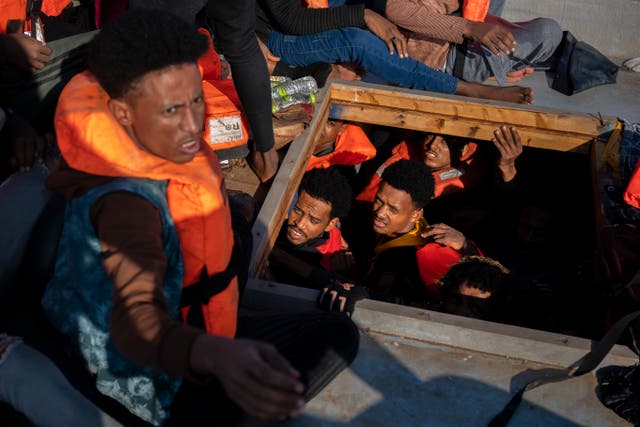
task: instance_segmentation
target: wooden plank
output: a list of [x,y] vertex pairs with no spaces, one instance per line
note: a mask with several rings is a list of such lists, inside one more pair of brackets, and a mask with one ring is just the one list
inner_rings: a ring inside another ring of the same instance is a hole
[[[483,121],[461,117],[450,117],[440,114],[419,112],[379,106],[352,104],[334,103],[331,108],[330,117],[337,119],[410,129],[428,132],[467,137],[475,139],[490,140],[495,129],[504,122]],[[580,152],[585,154],[589,152],[589,145],[595,136],[517,125],[522,138],[523,145],[551,150]],[[506,121],[509,125],[513,123]]]
[[330,87],[326,86],[318,97],[322,101],[315,106],[314,116],[309,126],[304,133],[292,141],[273,182],[252,229],[254,243],[249,271],[250,277],[260,277],[283,221],[286,217],[288,207],[291,203],[304,173],[306,165],[313,152],[315,142],[329,115],[330,99],[327,95]]
[[506,123],[521,127],[534,128],[588,135],[592,138],[612,129],[616,122],[615,117],[596,117],[592,115],[504,102],[433,93],[408,89],[388,87],[357,82],[332,82],[330,96],[334,103],[395,108],[408,111],[435,114],[457,120],[463,118],[498,124]]

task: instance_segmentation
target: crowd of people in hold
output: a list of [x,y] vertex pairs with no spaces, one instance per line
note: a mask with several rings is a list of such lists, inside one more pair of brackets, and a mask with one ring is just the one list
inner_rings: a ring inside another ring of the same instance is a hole
[[[272,125],[269,74],[293,77],[313,74],[322,86],[328,77],[375,81],[415,89],[527,104],[535,102],[532,89],[503,83],[521,81],[537,67],[549,67],[563,32],[550,18],[512,24],[499,18],[501,2],[457,0],[350,2],[282,0],[190,1],[0,0],[0,197],[1,203],[0,312],[0,363],[0,400],[25,416],[0,408],[17,425],[75,426],[160,425],[263,425],[288,420],[357,356],[359,332],[350,318],[356,300],[364,296],[431,307],[493,319],[502,318],[511,276],[500,263],[485,257],[479,246],[439,217],[436,201],[452,193],[481,191],[483,198],[500,199],[516,186],[515,160],[523,150],[517,129],[504,126],[495,131],[496,171],[482,162],[481,144],[440,135],[408,134],[373,174],[356,174],[351,166],[380,155],[364,130],[355,124],[329,121],[273,253],[268,272],[290,283],[312,283],[322,292],[320,302],[327,310],[314,313],[243,314],[239,312],[251,252],[253,209],[247,209],[246,195],[225,190],[221,160],[244,157],[261,182],[268,183],[279,168]],[[483,83],[492,77],[498,85]]]

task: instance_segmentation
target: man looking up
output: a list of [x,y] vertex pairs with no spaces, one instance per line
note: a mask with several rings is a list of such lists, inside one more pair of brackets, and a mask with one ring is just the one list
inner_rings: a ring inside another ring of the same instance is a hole
[[[132,413],[151,424],[196,425],[207,424],[231,425],[243,417],[278,420],[297,415],[307,401],[356,356],[358,337],[357,328],[344,316],[327,313],[238,318],[238,278],[246,273],[246,256],[252,251],[235,232],[217,156],[201,139],[205,104],[197,61],[208,45],[193,26],[170,14],[152,10],[131,10],[103,28],[91,47],[90,71],[75,76],[62,92],[56,114],[56,133],[66,167],[52,175],[48,186],[65,194],[67,204],[54,275],[41,302],[54,326],[69,337],[95,379],[97,389],[126,407]],[[260,336],[269,336],[271,344],[260,342]]]
[[[326,169],[314,169],[305,173],[299,187],[297,199],[284,225],[276,242],[276,248],[294,256],[300,260],[314,267],[318,267],[328,271],[333,271],[337,260],[332,259],[347,251],[348,246],[337,226],[341,218],[347,217],[351,206],[351,188],[345,176],[340,173],[334,166]],[[270,263],[271,271],[279,281],[294,284],[304,284],[306,279],[293,273],[290,263],[279,258],[277,252],[272,254]]]
[[424,289],[437,293],[436,281],[464,254],[478,254],[476,247],[460,232],[444,224],[427,225],[424,215],[424,208],[433,196],[434,182],[431,169],[420,162],[402,159],[388,167],[383,173],[381,182],[372,207],[372,229],[375,234],[373,248],[368,255],[368,271],[363,282],[385,298],[399,301],[425,299]]
[[[372,202],[380,183],[381,175],[387,167],[400,159],[408,159],[420,161],[432,169],[435,181],[434,198],[476,187],[481,184],[486,174],[485,159],[477,153],[479,144],[465,138],[429,133],[419,133],[418,138],[402,142],[392,149],[392,154],[377,170],[371,177],[366,187],[357,195],[356,200],[366,202]],[[499,157],[497,163],[501,183],[508,183],[514,181],[517,173],[515,162],[522,152],[522,144],[520,135],[516,127],[502,125],[494,131],[492,141],[498,152]]]

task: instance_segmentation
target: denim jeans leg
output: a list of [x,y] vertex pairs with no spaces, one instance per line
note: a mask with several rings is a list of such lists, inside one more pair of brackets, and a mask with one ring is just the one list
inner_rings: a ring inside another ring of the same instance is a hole
[[16,281],[19,267],[31,232],[44,208],[52,197],[52,193],[46,189],[44,183],[49,174],[48,169],[42,164],[35,164],[29,172],[15,172],[0,185],[0,223],[2,227],[0,234],[0,246],[3,251],[3,255],[0,259],[0,295],[7,291],[6,287],[13,285]]
[[[476,82],[482,82],[491,76],[495,76],[499,85],[503,85],[507,72],[518,70],[530,66],[534,66],[550,58],[562,39],[562,29],[556,21],[546,18],[538,18],[527,22],[506,24],[513,34],[517,42],[515,51],[509,55],[502,53],[496,56],[480,43],[474,42],[469,44],[465,59],[462,80]],[[455,58],[456,53],[453,48],[447,59],[447,72],[451,72]],[[505,26],[505,21],[500,22]]]
[[24,343],[20,343],[10,350],[0,361],[0,400],[9,403],[13,408],[26,415],[35,425],[45,425],[53,427],[83,427],[90,426],[113,427],[121,427],[120,423],[116,421],[92,403],[70,384],[59,369],[47,357]]
[[457,79],[451,76],[431,68],[419,62],[409,58],[401,58],[395,53],[391,56],[385,43],[371,32],[357,28],[343,28],[304,36],[285,35],[274,30],[270,30],[269,39],[266,44],[273,53],[287,63],[298,66],[305,66],[317,62],[335,63],[346,62],[354,62],[361,65],[366,71],[374,74],[393,84],[404,87],[453,94],[457,87]]
[[491,0],[489,6],[488,13],[492,15],[500,17],[501,16],[505,6],[506,0]]

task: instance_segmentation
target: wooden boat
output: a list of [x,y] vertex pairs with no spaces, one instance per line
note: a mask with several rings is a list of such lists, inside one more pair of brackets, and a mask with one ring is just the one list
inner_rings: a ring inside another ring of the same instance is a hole
[[[365,299],[357,304],[353,319],[361,329],[361,351],[353,366],[310,403],[301,418],[286,423],[292,426],[326,426],[343,425],[364,426],[485,425],[508,401],[511,393],[521,384],[531,368],[565,367],[579,359],[590,349],[592,342],[582,338],[472,319]],[[608,135],[617,123],[617,118],[473,99],[368,84],[334,81],[325,88],[313,118],[306,132],[293,141],[260,211],[253,229],[254,249],[250,271],[252,276],[242,304],[248,308],[262,310],[314,310],[317,291],[260,279],[268,258],[322,126],[330,118],[489,140],[494,129],[502,123],[518,126],[526,146],[573,153],[583,156],[600,152]],[[511,425],[625,425],[624,421],[602,405],[594,393],[596,378],[590,374],[576,379],[542,387],[526,396]],[[637,357],[625,347],[616,346],[603,364],[629,365],[637,362]]]

